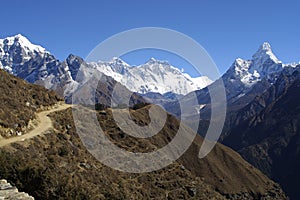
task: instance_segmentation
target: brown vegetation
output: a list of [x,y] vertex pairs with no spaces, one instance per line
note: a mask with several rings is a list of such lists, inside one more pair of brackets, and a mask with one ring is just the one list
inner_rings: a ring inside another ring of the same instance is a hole
[[[53,91],[50,91],[41,86],[30,84],[23,80],[7,73],[0,69],[0,108],[0,133],[2,136],[6,136],[16,131],[21,131],[24,127],[28,125],[29,121],[35,118],[35,112],[42,107],[53,105],[62,99],[56,95]],[[15,131],[8,131],[12,129]]]
[[[227,199],[285,199],[285,196],[277,185],[247,163],[237,153],[219,144],[206,159],[198,160],[197,155],[201,139],[198,135],[193,144],[180,160],[161,170],[149,173],[135,174],[121,172],[111,169],[95,159],[85,148],[77,135],[72,117],[71,109],[51,114],[55,127],[58,131],[34,138],[34,139],[3,148],[0,152],[0,173],[3,177],[16,184],[20,190],[25,191],[39,199]],[[166,125],[159,134],[149,139],[138,139],[124,134],[111,120],[111,112],[108,108],[105,112],[99,111],[98,117],[101,125],[106,132],[111,141],[127,150],[143,152],[164,146],[176,133],[178,126],[177,119],[169,115]],[[137,123],[149,123],[147,107],[131,112],[132,116]]]
[[[0,177],[6,179],[17,186],[20,191],[24,191],[38,199],[198,199],[286,199],[285,195],[278,186],[259,171],[246,162],[236,153],[230,149],[218,144],[205,159],[198,159],[198,152],[203,139],[197,135],[189,150],[177,161],[167,167],[157,171],[139,174],[125,173],[111,169],[95,159],[86,149],[82,143],[76,131],[71,108],[70,109],[50,114],[55,130],[51,130],[46,134],[38,136],[28,140],[11,144],[0,149]],[[38,108],[54,104],[60,99],[53,93],[39,86],[31,85],[0,70],[2,97],[1,112],[5,114],[0,117],[3,126],[10,127],[10,123],[14,124],[18,123],[26,125]],[[145,139],[137,139],[126,134],[118,127],[112,117],[111,109],[96,111],[98,119],[106,135],[112,142],[128,151],[137,152],[149,152],[162,147],[169,143],[177,132],[180,123],[175,117],[168,115],[167,120],[162,130],[155,136]],[[143,126],[149,124],[150,120],[148,115],[151,105],[144,105],[129,112],[136,124]],[[190,129],[186,128],[187,134],[191,134]],[[5,117],[9,113],[10,117]]]

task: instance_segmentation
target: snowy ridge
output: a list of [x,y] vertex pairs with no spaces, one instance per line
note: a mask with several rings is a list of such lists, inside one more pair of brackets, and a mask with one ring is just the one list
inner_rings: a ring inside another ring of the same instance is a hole
[[270,59],[274,61],[276,63],[281,63],[281,61],[276,57],[272,51],[271,46],[268,42],[264,42],[260,47],[257,52],[253,55],[253,60],[258,61],[260,61],[262,63],[266,61],[266,59]]
[[[233,68],[235,73],[234,76],[235,78],[240,80],[245,86],[249,87],[251,86],[265,77],[272,73],[278,72],[282,70],[286,65],[282,64],[282,62],[276,57],[272,51],[270,43],[264,42],[253,56],[251,60],[244,60],[240,58],[236,59],[231,68]],[[231,80],[234,81],[234,79]]]
[[9,47],[15,44],[15,45],[19,45],[24,48],[24,49],[26,52],[27,53],[31,52],[44,53],[46,52],[45,48],[41,47],[42,46],[32,44],[27,38],[20,34],[17,34],[17,35],[9,37],[7,37],[4,39],[0,39],[0,48],[2,48],[7,45]]
[[108,62],[104,62],[90,63],[94,68],[108,76],[113,78],[128,88],[129,90],[143,94],[150,92],[154,92],[162,94],[169,92],[171,92],[184,95],[190,92],[203,88],[213,82],[206,77],[201,77],[193,78],[183,72],[177,68],[172,66],[166,61],[160,61],[152,58],[144,64],[135,67],[131,66],[119,58],[114,58]]
[[285,68],[286,67],[291,67],[295,68],[296,66],[300,64],[300,62],[296,63],[297,62],[295,62],[291,63],[283,64]]
[[[104,74],[111,77],[122,84],[130,90],[141,94],[154,93],[178,95],[184,95],[212,84],[211,80],[204,76],[194,78],[175,67],[171,65],[166,61],[162,61],[151,58],[145,63],[138,66],[131,66],[119,58],[115,57],[107,62],[102,61],[91,63],[87,63],[81,58],[77,56],[71,55],[63,62],[59,61],[41,46],[32,44],[30,40],[19,34],[15,36],[0,39],[0,68],[4,69],[9,72],[32,83],[38,83],[50,89],[56,90],[59,94],[63,94],[65,97],[70,95],[96,73]],[[298,64],[283,64],[274,54],[269,43],[264,42],[252,57],[252,59],[246,60],[238,58],[229,69],[222,77],[225,85],[231,96],[243,94],[256,83],[266,77],[272,82],[277,73],[281,72],[284,67],[294,67]],[[270,75],[275,73],[275,76]]]
[[27,62],[31,59],[35,57],[44,57],[45,54],[51,54],[44,49],[46,48],[40,47],[42,46],[32,44],[28,39],[20,34],[14,36],[5,38],[6,39],[0,39],[0,55],[1,63],[0,68],[4,69],[9,72],[15,74],[17,74],[20,69],[16,69],[17,66],[22,65]]
[[[211,81],[206,77],[193,78],[183,72],[177,68],[172,66],[166,61],[160,61],[152,58],[147,62],[139,66],[131,66],[119,58],[115,57],[107,62],[100,61],[96,63],[85,63],[83,59],[77,56],[71,55],[63,62],[59,61],[41,46],[32,44],[28,39],[20,34],[0,40],[0,67],[13,74],[33,83],[41,84],[50,89],[53,89],[64,93],[64,96],[68,96],[95,74],[99,72],[111,77],[122,84],[130,90],[136,92],[144,94],[150,92],[154,92],[163,94],[169,92],[182,95],[207,86]],[[82,73],[77,77],[79,71]]]

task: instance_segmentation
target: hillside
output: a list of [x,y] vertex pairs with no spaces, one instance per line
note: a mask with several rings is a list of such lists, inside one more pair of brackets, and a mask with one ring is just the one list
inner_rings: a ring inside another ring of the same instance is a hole
[[[191,147],[180,160],[163,169],[149,173],[135,174],[116,171],[102,164],[89,154],[76,133],[71,109],[51,114],[56,131],[51,131],[47,134],[24,142],[16,143],[1,149],[0,154],[0,174],[37,199],[142,199],[251,199],[282,199],[286,198],[280,187],[242,159],[239,155],[228,148],[218,144],[208,157],[201,160],[197,159],[198,151],[202,140],[198,135]],[[100,124],[111,141],[127,150],[134,152],[147,152],[163,146],[169,142],[175,135],[179,124],[177,119],[169,114],[166,124],[160,133],[150,139],[137,139],[123,133],[112,120],[111,109],[97,112]],[[134,120],[140,124],[149,124],[148,111],[149,106],[136,110],[131,111]]]
[[299,93],[300,81],[299,65],[297,68],[283,72],[275,84],[262,94],[256,97],[248,106],[237,113],[237,116],[242,116],[245,118],[240,120],[235,127],[228,131],[223,143],[240,152],[243,157],[270,177],[281,184],[292,199],[300,199],[298,187],[300,178],[299,163],[300,154],[299,147],[299,133],[300,128],[299,124],[300,120],[300,97]]
[[23,80],[7,73],[0,69],[0,109],[0,130],[1,136],[6,137],[17,134],[17,132],[21,133],[25,133],[29,125],[29,121],[35,119],[35,112],[46,107],[51,106],[55,104],[59,101],[64,100],[52,91],[48,90],[41,86],[30,84]]
[[[279,186],[241,158],[237,153],[219,143],[205,159],[198,159],[198,154],[202,141],[201,137],[197,136],[188,150],[180,159],[169,166],[158,171],[140,174],[125,173],[111,169],[95,159],[86,149],[76,132],[71,109],[50,114],[55,128],[49,130],[43,134],[24,141],[8,144],[0,149],[0,176],[17,186],[20,190],[28,193],[38,199],[173,199],[287,199]],[[176,134],[180,123],[175,117],[169,115],[163,129],[156,135],[147,139],[138,139],[124,133],[117,125],[112,116],[111,110],[106,107],[113,104],[122,112],[123,103],[121,97],[126,96],[129,91],[125,86],[119,85],[113,78],[97,72],[96,68],[84,62],[81,58],[71,55],[65,62],[61,63],[43,49],[28,51],[19,44],[19,39],[14,39],[9,50],[13,59],[4,56],[4,68],[13,73],[18,69],[26,80],[47,86],[67,96],[66,102],[79,104],[83,103],[90,107],[97,103],[97,108],[107,110],[89,111],[97,113],[99,123],[109,139],[116,145],[130,152],[151,152],[168,144]],[[29,84],[2,71],[2,92],[1,128],[3,137],[23,134],[31,128],[30,124],[34,123],[35,113],[45,107],[51,106],[62,100],[55,93],[38,86]],[[143,98],[137,94],[133,94],[129,105],[140,103],[146,107],[138,107],[130,111],[136,124],[143,126],[150,123],[148,113],[151,105],[146,104]],[[111,100],[113,89],[116,85],[120,86],[116,99]],[[185,127],[186,135],[193,134],[190,128]],[[256,61],[262,60],[258,58],[253,61],[253,66],[258,67]],[[275,69],[283,67],[280,63],[275,63]],[[83,70],[78,70],[83,64],[87,68]],[[207,88],[198,92],[207,94]],[[76,76],[80,84],[73,81]],[[129,124],[128,129],[134,129]],[[242,77],[236,76],[237,81]],[[28,56],[19,58],[23,54]],[[15,67],[8,69],[8,65]],[[250,80],[256,82],[261,79]],[[264,54],[268,51],[263,49]],[[38,65],[34,62],[38,60]]]

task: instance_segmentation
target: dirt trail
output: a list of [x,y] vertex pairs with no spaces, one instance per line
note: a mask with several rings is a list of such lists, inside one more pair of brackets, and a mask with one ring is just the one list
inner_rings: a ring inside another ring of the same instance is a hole
[[2,138],[1,140],[0,138],[0,147],[2,147],[9,144],[20,141],[24,141],[25,139],[29,139],[38,135],[42,134],[46,131],[51,128],[53,128],[53,125],[51,120],[47,115],[51,114],[50,113],[66,109],[70,107],[72,107],[72,105],[66,104],[61,104],[56,107],[49,110],[44,111],[37,113],[38,124],[37,125],[34,129],[23,135],[19,136],[12,137],[7,139]]

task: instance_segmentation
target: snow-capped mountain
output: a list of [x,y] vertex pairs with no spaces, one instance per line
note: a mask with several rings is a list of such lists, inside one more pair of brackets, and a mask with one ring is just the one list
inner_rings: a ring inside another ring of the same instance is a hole
[[32,44],[28,39],[20,34],[2,39],[0,39],[0,59],[1,63],[0,67],[13,74],[32,83],[39,81],[44,81],[46,88],[53,88],[54,84],[60,82],[60,78],[67,75],[64,70],[60,62],[52,55],[41,46]]
[[182,94],[184,95],[190,92],[200,89],[208,85],[213,82],[205,76],[201,77],[193,78],[179,70],[178,68],[174,67],[165,61],[160,61],[152,58],[144,64],[137,66],[131,66],[119,58],[114,58],[108,62],[104,62],[90,63],[91,65],[104,74],[113,78],[117,81],[126,86],[129,90],[143,94],[147,93],[152,92],[163,94],[168,92],[172,92],[178,94]]
[[[243,83],[247,86],[251,86],[262,79],[263,78],[271,74],[272,73],[281,71],[284,66],[280,60],[273,54],[271,47],[269,43],[265,42],[260,47],[257,52],[253,55],[251,60],[244,60],[240,58],[236,59],[232,67],[233,69],[234,67],[235,77],[237,78]],[[230,80],[234,81],[234,78]]]
[[0,53],[1,63],[4,68],[8,71],[10,71],[13,73],[17,73],[16,69],[17,71],[18,66],[22,65],[27,62],[31,59],[37,57],[43,57],[45,53],[48,53],[43,47],[36,45],[31,44],[28,39],[23,36],[20,34],[17,35],[12,37],[8,37],[4,39],[0,39]]
[[238,98],[246,94],[250,91],[252,87],[256,85],[256,83],[265,79],[271,84],[276,80],[277,74],[283,70],[283,68],[291,65],[284,64],[275,56],[273,52],[269,43],[264,42],[252,57],[252,59],[246,60],[239,58],[236,59],[232,65],[222,77],[226,90],[228,100],[234,98]]
[[[232,112],[237,110],[248,104],[250,102],[258,95],[262,93],[274,84],[281,72],[285,69],[289,68],[293,69],[297,64],[283,64],[274,54],[269,43],[264,42],[253,55],[251,59],[244,60],[246,59],[237,58],[233,63],[229,69],[225,72],[221,78],[224,84],[226,94],[227,102],[227,106],[228,112]],[[208,105],[203,107],[201,111],[201,115],[202,119],[210,119],[210,92],[207,87],[196,91],[198,99],[200,105]],[[171,103],[165,107],[170,113],[177,114],[174,104]],[[188,95],[180,99],[184,102],[189,102],[191,97]],[[214,88],[217,86],[216,82],[212,83],[210,88]],[[190,105],[198,110],[199,104],[195,105]]]
[[23,52],[21,52],[25,59],[33,56],[36,54],[43,54],[47,52],[44,48],[38,45],[35,45],[30,42],[27,38],[20,34],[18,34],[18,35],[10,37],[8,37],[4,39],[0,39],[0,46],[2,51],[0,53],[3,55],[7,55],[13,52],[14,51],[20,50]]
[[113,58],[108,62],[100,61],[96,63],[87,63],[81,58],[71,54],[65,61],[61,62],[54,57],[51,53],[47,51],[41,46],[32,44],[28,39],[20,34],[10,37],[0,40],[0,67],[11,73],[32,83],[43,84],[46,88],[55,90],[60,94],[66,97],[70,96],[78,87],[84,83],[92,76],[96,73],[104,74],[111,77],[125,86],[131,91],[143,94],[150,92],[165,94],[170,92],[174,94],[183,95],[195,90],[201,89],[212,82],[206,77],[202,77],[192,78],[175,67],[171,66],[168,62],[156,60],[152,58],[146,63],[139,66],[131,66],[119,58]]

